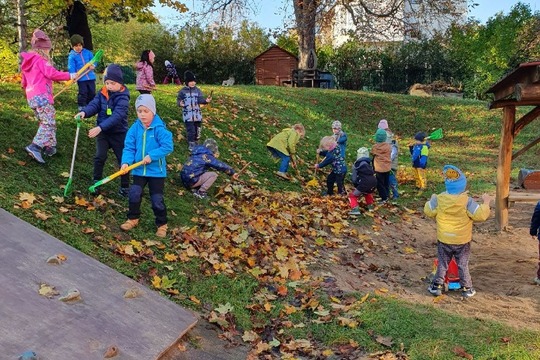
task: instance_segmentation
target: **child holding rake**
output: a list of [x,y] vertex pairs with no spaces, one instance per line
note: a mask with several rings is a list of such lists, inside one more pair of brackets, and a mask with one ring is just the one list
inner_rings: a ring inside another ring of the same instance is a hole
[[22,79],[21,85],[25,91],[28,103],[30,107],[39,121],[39,128],[31,144],[25,147],[28,154],[39,163],[44,164],[43,154],[50,156],[56,154],[56,112],[54,106],[54,101],[52,92],[53,86],[53,81],[66,81],[75,78],[75,73],[62,72],[55,69],[51,63],[49,55],[52,46],[49,38],[43,31],[36,29],[33,33],[31,41],[32,50],[30,51],[21,53],[22,61],[21,65]]
[[[74,34],[70,39],[72,49],[68,56],[68,69],[70,73],[76,73],[85,65],[92,60],[93,56],[92,52],[84,47],[84,41],[82,36],[78,34]],[[79,112],[95,97],[96,93],[95,74],[93,70],[95,66],[91,65],[89,71],[77,81],[78,89],[77,101]]]
[[122,156],[122,170],[126,170],[129,165],[142,160],[145,164],[132,170],[133,182],[129,190],[129,205],[128,220],[120,226],[122,230],[129,231],[138,225],[141,214],[140,209],[144,187],[148,185],[152,207],[155,218],[155,224],[157,228],[156,236],[163,238],[167,235],[167,211],[164,199],[164,188],[167,171],[166,156],[173,152],[173,142],[172,135],[156,112],[156,105],[154,97],[150,94],[141,94],[137,99],[135,105],[138,118],[128,131]]
[[[115,64],[111,64],[106,69],[104,76],[105,84],[98,94],[82,111],[74,116],[82,118],[89,117],[97,114],[96,126],[89,130],[88,135],[91,138],[96,138],[96,154],[94,158],[94,162],[93,179],[95,183],[103,178],[103,171],[105,163],[108,157],[108,150],[112,149],[120,165],[124,146],[124,142],[128,128],[128,121],[127,121],[130,97],[129,90],[124,85],[123,74],[119,65]],[[125,174],[121,176],[121,183],[119,195],[125,197],[128,195],[129,185],[129,174]]]

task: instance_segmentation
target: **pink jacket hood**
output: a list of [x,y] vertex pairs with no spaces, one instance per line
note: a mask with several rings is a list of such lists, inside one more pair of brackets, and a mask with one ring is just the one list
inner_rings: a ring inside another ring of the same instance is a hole
[[52,85],[53,81],[66,81],[70,79],[70,74],[67,72],[58,71],[38,53],[30,52],[21,52],[22,61],[21,65],[22,75],[22,86],[25,90],[28,101],[38,95],[46,96],[50,103],[54,104],[53,95],[53,89]]

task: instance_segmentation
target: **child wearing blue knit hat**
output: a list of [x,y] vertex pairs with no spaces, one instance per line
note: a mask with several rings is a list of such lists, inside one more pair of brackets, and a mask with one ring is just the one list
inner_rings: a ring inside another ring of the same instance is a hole
[[469,271],[469,260],[472,236],[472,230],[473,222],[486,221],[490,213],[490,204],[492,197],[486,193],[482,197],[483,203],[479,204],[466,193],[467,179],[460,169],[452,165],[445,165],[443,169],[446,191],[438,195],[433,194],[424,207],[424,211],[427,216],[437,219],[437,246],[438,262],[436,274],[428,290],[433,296],[440,296],[443,290],[445,277],[450,261],[454,258],[458,267],[460,279],[461,293],[464,298],[470,298],[476,294]]
[[427,166],[430,145],[429,141],[425,141],[427,135],[423,132],[419,132],[414,135],[415,143],[409,146],[410,154],[411,152],[412,164],[416,181],[416,187],[421,190],[425,189],[427,185],[427,180],[425,170]]

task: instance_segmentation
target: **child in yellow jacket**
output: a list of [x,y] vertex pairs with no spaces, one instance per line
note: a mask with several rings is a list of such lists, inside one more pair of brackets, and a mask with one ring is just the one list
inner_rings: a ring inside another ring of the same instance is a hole
[[276,135],[267,143],[267,147],[273,157],[281,159],[279,170],[274,174],[286,180],[290,180],[290,177],[286,174],[290,162],[294,169],[296,166],[296,160],[295,156],[296,152],[296,146],[300,139],[305,136],[305,127],[301,124],[295,124],[290,128],[286,128]]
[[442,295],[444,280],[450,261],[455,258],[458,268],[462,293],[463,298],[470,298],[476,294],[469,271],[469,261],[473,221],[479,222],[484,221],[489,217],[491,196],[487,194],[482,195],[483,202],[481,205],[474,201],[465,191],[467,183],[465,175],[456,167],[452,165],[445,165],[443,169],[445,180],[446,192],[437,195],[433,194],[424,207],[424,211],[427,216],[435,218],[437,223],[437,244],[438,264],[436,274],[428,290],[432,295],[437,296]]

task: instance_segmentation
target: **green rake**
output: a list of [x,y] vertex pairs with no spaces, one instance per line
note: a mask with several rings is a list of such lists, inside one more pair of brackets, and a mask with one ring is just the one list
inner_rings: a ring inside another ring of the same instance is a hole
[[431,133],[426,139],[434,140],[438,140],[443,138],[443,133],[442,128],[439,128]]
[[68,181],[64,189],[64,196],[66,197],[71,194],[73,187],[72,183],[73,181],[73,174],[76,155],[78,140],[80,129],[81,124],[81,120],[80,116],[76,116],[77,123],[76,134],[75,138],[71,164]]

